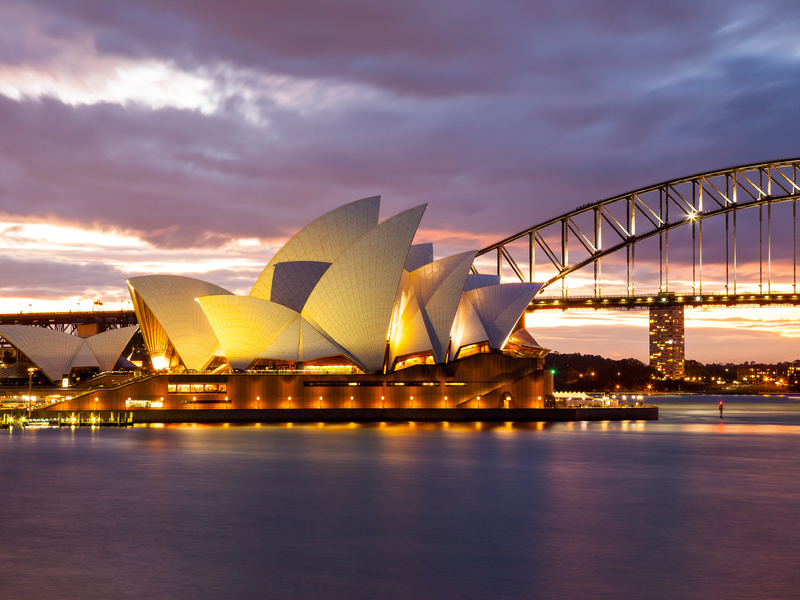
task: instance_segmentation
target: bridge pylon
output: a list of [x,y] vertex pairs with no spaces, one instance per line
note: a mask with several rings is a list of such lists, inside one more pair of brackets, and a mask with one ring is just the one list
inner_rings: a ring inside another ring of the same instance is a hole
[[684,311],[684,305],[666,305],[664,306],[650,306],[649,311],[649,340],[650,366],[659,371],[662,375],[672,379],[682,378],[684,374],[685,350]]

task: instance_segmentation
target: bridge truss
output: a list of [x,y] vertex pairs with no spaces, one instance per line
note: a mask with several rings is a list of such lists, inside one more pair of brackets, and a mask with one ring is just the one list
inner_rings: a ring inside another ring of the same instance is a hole
[[83,329],[92,334],[128,326],[137,325],[137,320],[133,310],[120,310],[98,311],[79,311],[25,312],[0,314],[0,325],[20,325],[35,326],[73,334],[77,334]]
[[[741,212],[758,213],[758,294],[773,292],[773,205],[791,202],[792,272],[791,292],[797,293],[796,201],[800,195],[798,180],[800,158],[742,166],[709,172],[669,181],[585,205],[508,237],[479,251],[478,256],[496,253],[496,273],[501,276],[507,266],[520,281],[535,281],[538,268],[547,272],[542,292],[561,284],[560,298],[568,298],[567,276],[591,266],[593,275],[593,298],[603,298],[602,261],[614,253],[624,253],[627,297],[636,298],[636,275],[637,243],[658,240],[658,289],[654,293],[668,293],[675,290],[670,281],[670,234],[679,228],[689,228],[691,232],[691,288],[679,292],[703,297],[704,224],[711,219],[724,219],[724,293],[735,295],[740,292],[739,272],[740,232],[743,226]],[[512,257],[511,246],[516,243],[527,243],[527,261],[519,261]],[[571,261],[570,250],[577,250],[578,258]],[[786,219],[782,218],[781,227],[786,230]],[[753,224],[746,221],[745,226],[752,230]],[[478,272],[476,262],[472,272]]]

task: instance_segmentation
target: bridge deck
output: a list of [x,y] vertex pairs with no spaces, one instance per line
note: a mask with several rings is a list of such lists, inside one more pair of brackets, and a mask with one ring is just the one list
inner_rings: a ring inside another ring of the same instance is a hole
[[669,293],[665,294],[614,296],[535,297],[527,312],[549,309],[553,310],[578,309],[645,309],[654,306],[674,306],[737,307],[793,306],[800,305],[800,293],[770,293],[766,294],[752,293],[727,294],[723,293],[690,294]]
[[94,311],[65,311],[5,313],[0,315],[0,324],[7,325],[32,325],[45,326],[51,324],[55,325],[66,324],[111,323],[135,325],[137,321],[133,310],[96,310]]

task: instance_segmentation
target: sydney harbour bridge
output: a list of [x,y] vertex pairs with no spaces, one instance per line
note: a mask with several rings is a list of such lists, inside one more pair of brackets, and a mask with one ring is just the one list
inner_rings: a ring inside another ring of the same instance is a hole
[[683,374],[684,346],[684,310],[686,306],[775,306],[800,304],[797,288],[797,211],[799,158],[734,167],[675,179],[582,206],[517,233],[480,250],[473,269],[523,281],[546,282],[528,310],[557,309],[646,309],[650,311],[650,363],[668,376],[679,377]]
[[[500,275],[505,280],[545,282],[529,308],[529,312],[548,309],[648,309],[650,313],[650,363],[667,376],[682,377],[684,356],[684,309],[688,306],[775,306],[800,304],[797,288],[797,211],[799,158],[727,168],[675,179],[581,206],[489,245],[478,252],[472,271]],[[132,310],[107,311],[97,310],[87,312],[0,314],[0,324],[28,324],[76,332],[94,333],[137,322]]]

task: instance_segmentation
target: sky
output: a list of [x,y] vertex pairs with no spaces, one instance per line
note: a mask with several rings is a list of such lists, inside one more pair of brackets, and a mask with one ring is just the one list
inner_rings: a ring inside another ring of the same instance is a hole
[[[17,2],[0,0],[0,311],[86,309],[99,299],[105,308],[129,306],[124,279],[141,274],[171,273],[197,277],[245,295],[271,256],[293,233],[324,212],[355,199],[380,194],[384,218],[421,203],[429,203],[416,242],[433,242],[437,258],[483,246],[577,206],[669,179],[728,166],[800,156],[800,6],[797,2],[564,0],[558,1],[337,1],[71,0]],[[687,312],[687,357],[707,362],[800,359],[799,309],[694,309]],[[531,315],[527,325],[540,342],[556,350],[648,359],[646,312],[548,312]]]

